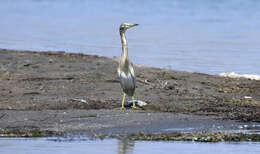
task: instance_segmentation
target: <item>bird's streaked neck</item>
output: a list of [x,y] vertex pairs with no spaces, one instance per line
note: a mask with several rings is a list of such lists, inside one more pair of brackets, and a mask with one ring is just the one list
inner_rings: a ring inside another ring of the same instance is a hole
[[127,58],[128,54],[128,48],[126,39],[125,34],[123,31],[120,31],[121,40],[122,46],[122,56],[125,58]]
[[127,40],[126,42],[125,32],[124,31],[120,31],[121,41],[122,45],[126,45],[127,47]]

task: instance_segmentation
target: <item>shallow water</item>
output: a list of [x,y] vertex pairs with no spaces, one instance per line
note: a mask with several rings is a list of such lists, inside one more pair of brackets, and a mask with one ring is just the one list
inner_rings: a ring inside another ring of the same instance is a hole
[[214,74],[225,72],[232,72],[254,74],[260,74],[260,28],[260,22],[259,18],[260,14],[260,1],[254,0],[199,0],[195,1],[191,0],[168,0],[152,1],[144,0],[140,1],[136,0],[118,0],[102,1],[80,0],[76,1],[72,0],[6,0],[0,2],[0,48],[39,50],[48,50],[80,52],[88,54],[97,54],[111,57],[116,56],[120,56],[121,52],[120,38],[118,32],[118,26],[123,21],[138,23],[141,25],[126,32],[129,43],[129,53],[131,58],[134,63],[181,70],[196,71]]
[[227,142],[211,143],[189,142],[177,142],[139,141],[118,140],[114,139],[96,140],[83,139],[73,140],[67,140],[51,138],[24,139],[20,138],[0,138],[0,153],[17,154],[15,153],[24,154],[31,154],[29,153],[38,154],[73,154],[88,153],[103,154],[104,152],[107,154],[145,154],[143,153],[156,154],[161,153],[166,154],[170,154],[174,153],[183,154],[189,153],[196,154],[206,153],[217,154],[221,153],[230,154],[245,154],[243,153],[251,154],[255,154],[260,153],[260,143],[254,142]]

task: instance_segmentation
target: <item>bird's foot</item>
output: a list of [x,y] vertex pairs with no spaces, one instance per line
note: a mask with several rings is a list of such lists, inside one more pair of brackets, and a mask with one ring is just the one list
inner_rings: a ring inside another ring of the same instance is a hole
[[132,109],[140,110],[142,108],[140,108],[135,105],[131,106]]
[[125,110],[127,108],[123,107],[120,107],[120,110]]
[[117,107],[113,109],[117,110],[126,110],[126,108],[124,107]]

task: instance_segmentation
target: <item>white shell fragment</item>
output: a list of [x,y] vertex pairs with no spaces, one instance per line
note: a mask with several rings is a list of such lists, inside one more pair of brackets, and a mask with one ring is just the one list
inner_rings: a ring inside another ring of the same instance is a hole
[[252,99],[252,97],[250,96],[244,96],[245,99]]
[[87,101],[82,99],[72,99],[70,100],[75,101],[83,103],[87,103]]
[[[146,102],[139,100],[134,100],[135,104],[140,107],[146,106],[148,104]],[[132,101],[128,101],[125,103],[125,107],[131,107],[133,105],[133,101],[131,100]]]

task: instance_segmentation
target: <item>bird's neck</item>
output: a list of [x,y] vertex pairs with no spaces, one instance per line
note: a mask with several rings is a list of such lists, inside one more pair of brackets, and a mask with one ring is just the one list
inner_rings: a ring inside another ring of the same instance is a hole
[[122,45],[126,45],[127,47],[127,40],[126,42],[125,32],[124,31],[120,31],[121,41]]
[[122,52],[121,59],[125,60],[126,59],[128,58],[128,48],[126,39],[125,34],[125,33],[120,31],[121,40],[122,46]]

